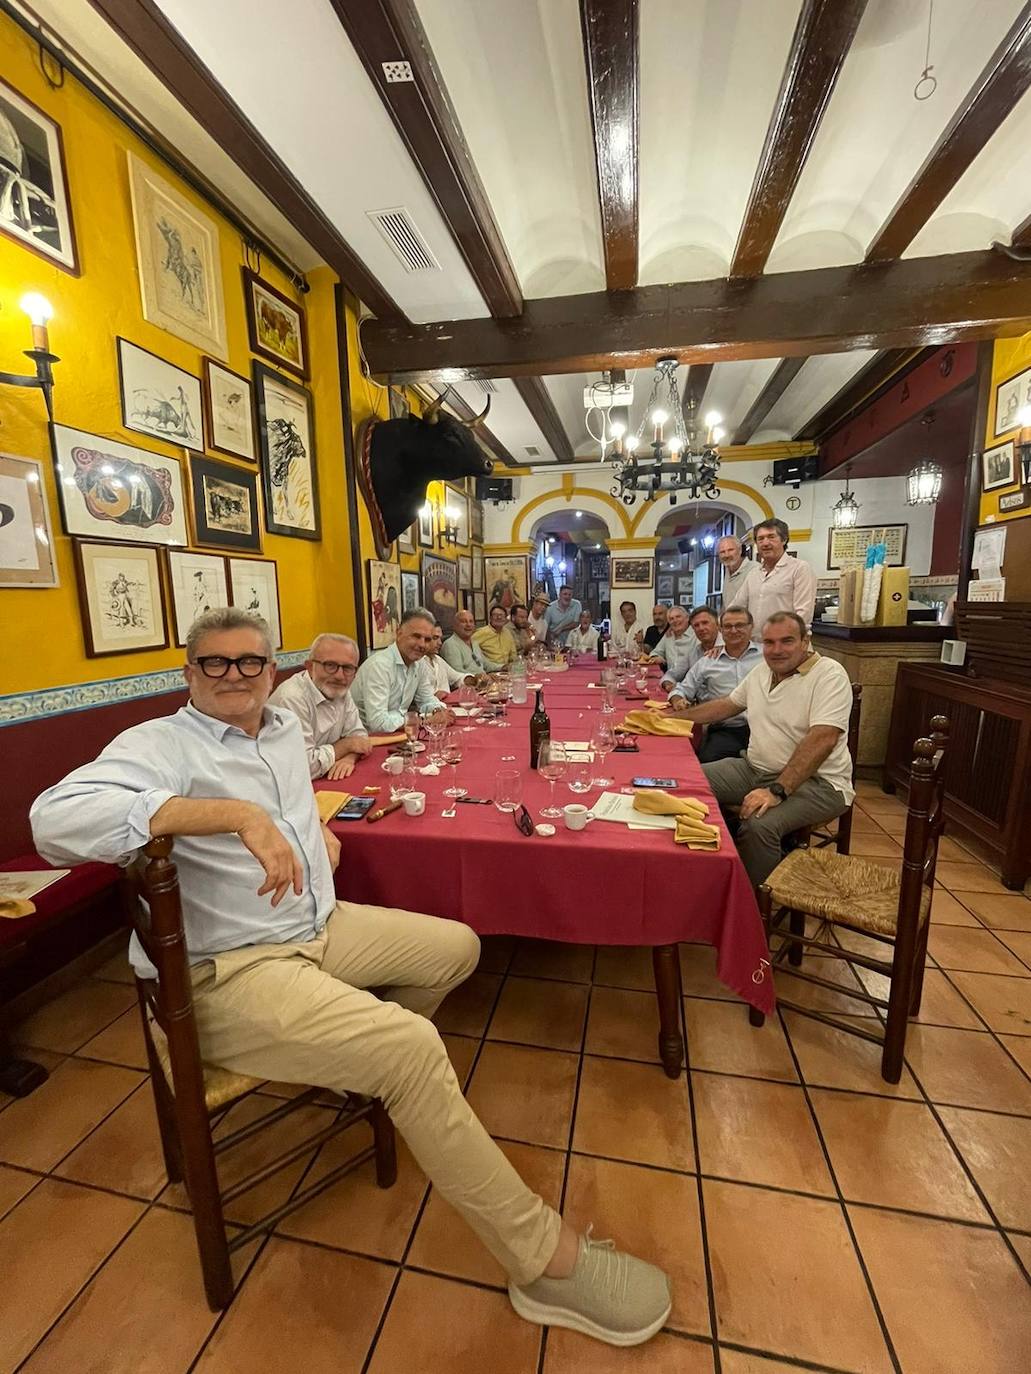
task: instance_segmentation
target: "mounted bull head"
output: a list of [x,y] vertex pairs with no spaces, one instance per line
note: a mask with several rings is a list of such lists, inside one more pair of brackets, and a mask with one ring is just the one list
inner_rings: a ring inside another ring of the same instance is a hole
[[456,480],[469,476],[490,474],[493,464],[484,455],[471,430],[487,417],[490,407],[490,397],[482,414],[464,422],[441,411],[442,396],[432,403],[421,418],[412,415],[388,420],[370,419],[361,424],[358,434],[358,478],[370,515],[379,558],[387,559],[392,542],[412,524],[425,501],[429,482]]

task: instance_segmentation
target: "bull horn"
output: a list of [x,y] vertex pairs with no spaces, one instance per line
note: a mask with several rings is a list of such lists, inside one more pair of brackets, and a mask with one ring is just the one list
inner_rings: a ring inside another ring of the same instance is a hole
[[486,405],[482,413],[469,419],[463,419],[459,421],[463,426],[470,429],[474,428],[485,420],[490,411],[491,403],[491,396],[488,394]]
[[440,393],[423,412],[422,418],[425,423],[432,424],[437,424],[439,416],[438,413],[442,405],[445,393]]

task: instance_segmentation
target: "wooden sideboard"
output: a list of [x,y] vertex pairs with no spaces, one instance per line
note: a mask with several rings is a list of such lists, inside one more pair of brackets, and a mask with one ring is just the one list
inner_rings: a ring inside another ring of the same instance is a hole
[[932,715],[947,715],[951,725],[945,800],[946,814],[999,853],[1003,885],[1020,890],[1031,875],[1031,687],[997,679],[977,677],[937,664],[902,662],[898,667],[884,780],[885,791],[907,786],[914,739],[927,733]]

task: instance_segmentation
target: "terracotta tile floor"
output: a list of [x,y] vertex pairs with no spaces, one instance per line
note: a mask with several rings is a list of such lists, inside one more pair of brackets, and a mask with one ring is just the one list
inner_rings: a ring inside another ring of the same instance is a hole
[[[544,1335],[510,1311],[500,1270],[401,1148],[396,1189],[383,1193],[359,1170],[237,1256],[238,1296],[222,1318],[207,1312],[183,1192],[166,1184],[123,962],[115,959],[15,1029],[15,1038],[51,1071],[49,1083],[21,1103],[0,1098],[0,1253],[5,1257],[7,1316],[0,1324],[0,1371],[175,1374],[244,1370],[345,1374],[623,1374],[772,1374],[792,1370],[1006,1374],[1027,1367],[1031,1328],[1031,899],[999,890],[986,856],[955,836],[947,849],[932,910],[931,966],[921,1015],[908,1034],[906,1072],[897,1088],[882,1083],[874,1046],[789,1012],[753,1030],[740,1003],[716,980],[711,950],[681,947],[689,1072],[672,1082],[657,1067],[649,952],[486,940],[480,971],[443,1006],[437,1021],[471,1101],[529,1183],[574,1220],[656,1259],[675,1276],[675,1302],[666,1331],[641,1350],[617,1351],[557,1329]],[[900,832],[901,806],[864,785],[855,824],[861,850],[884,856]],[[345,1135],[262,1191],[270,1205],[308,1169],[312,1180],[362,1143]],[[336,1109],[330,1096],[304,1113],[316,1126]],[[828,993],[817,1004],[869,1010]],[[234,1110],[244,1120],[262,1104],[254,1098]],[[269,1083],[266,1102],[291,1090]]]

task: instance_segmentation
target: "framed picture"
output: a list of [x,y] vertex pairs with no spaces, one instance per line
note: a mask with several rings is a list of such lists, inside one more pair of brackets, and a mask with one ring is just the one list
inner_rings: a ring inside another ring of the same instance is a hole
[[484,583],[488,608],[499,604],[507,609],[516,603],[527,604],[528,583],[527,556],[484,557]]
[[470,514],[470,537],[473,542],[482,543],[484,538],[483,505],[479,499],[471,499],[469,504]]
[[194,543],[198,545],[261,552],[261,533],[256,473],[221,461],[197,456],[190,459]]
[[880,527],[856,527],[828,530],[827,564],[829,571],[864,563],[867,549],[872,544],[883,542],[886,547],[885,564],[891,566],[904,566],[908,525],[904,523]]
[[396,542],[398,552],[411,554],[416,552],[416,540],[417,532],[416,523],[414,523],[399,535]]
[[611,569],[610,584],[613,589],[645,589],[651,587],[654,576],[654,558],[622,557],[612,556],[610,562]]
[[308,337],[305,310],[245,266],[242,274],[251,351],[302,379],[309,377]]
[[472,590],[472,561],[471,556],[463,555],[458,556],[458,584],[460,589],[467,590]]
[[420,579],[418,573],[402,571],[401,576],[402,598],[402,613],[406,613],[420,605]]
[[117,342],[123,427],[203,452],[203,404],[200,379],[119,336]]
[[472,564],[472,588],[475,590],[483,590],[484,586],[484,562],[482,549],[473,549],[471,556]]
[[432,505],[427,501],[419,511],[417,521],[418,542],[422,548],[432,548],[434,544],[434,533],[433,524],[434,518]]
[[205,401],[204,412],[207,447],[236,458],[257,462],[257,453],[252,404],[252,386],[247,379],[225,367],[214,359],[205,356],[202,360]]
[[394,642],[402,611],[402,578],[400,568],[396,563],[370,559],[367,563],[369,622],[372,649],[376,650],[388,647]]
[[486,623],[486,597],[484,593],[480,592],[474,592],[472,596],[472,609],[475,620],[478,626]]
[[277,566],[274,561],[263,559],[250,559],[227,557],[229,575],[230,604],[262,616],[270,626],[274,649],[282,649],[282,636],[278,587]]
[[455,615],[459,607],[457,569],[456,562],[425,552],[422,556],[422,582],[424,603],[441,625],[445,636],[450,635],[453,629]]
[[674,593],[674,577],[665,575],[658,577],[656,585],[656,595],[658,600],[672,600]]
[[983,491],[987,492],[999,488],[1012,485],[1016,482],[1015,446],[1014,441],[1010,440],[998,446],[985,450],[982,456],[983,470]]
[[79,274],[60,127],[34,104],[0,80],[0,127],[2,131],[3,163],[0,173],[0,232],[71,274]]
[[146,319],[191,344],[222,359],[226,358],[226,333],[217,222],[180,193],[170,182],[131,153],[127,154],[143,314]]
[[167,647],[168,638],[159,553],[155,548],[114,543],[73,540],[86,656],[91,658]]
[[262,363],[254,362],[252,368],[254,381],[265,508],[266,529],[271,533],[315,540],[321,539],[321,528],[311,393]]
[[57,587],[59,582],[41,464],[37,461],[0,453],[0,587]]
[[459,545],[468,546],[470,542],[469,499],[464,490],[445,484],[445,502],[448,515],[449,523],[453,522],[457,531],[456,541]]
[[58,424],[51,425],[51,437],[65,532],[70,535],[138,543],[185,546],[188,542],[182,472],[179,460]]
[[198,617],[208,611],[229,605],[229,591],[225,558],[220,556],[180,550],[168,550],[174,642],[177,647],[184,647],[189,629]]
[[682,607],[689,608],[692,606],[692,596],[690,592],[685,593],[683,592],[678,595],[678,602]]
[[996,401],[994,435],[997,438],[1018,427],[1017,415],[1023,407],[1031,404],[1031,367],[1016,376],[999,384],[996,390]]

